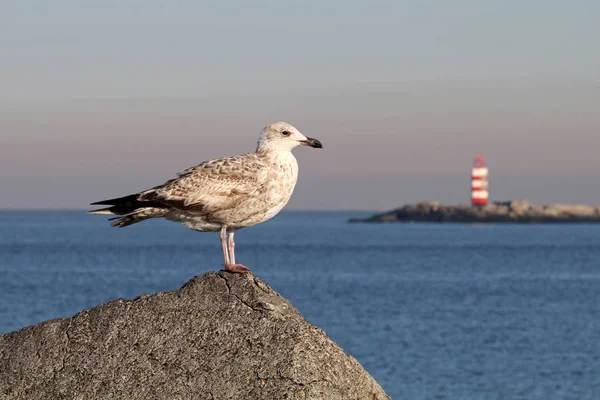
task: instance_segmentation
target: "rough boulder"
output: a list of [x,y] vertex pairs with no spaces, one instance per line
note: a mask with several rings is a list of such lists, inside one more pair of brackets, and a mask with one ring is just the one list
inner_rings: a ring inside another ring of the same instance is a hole
[[116,300],[79,313],[71,318],[48,321],[0,336],[0,399],[10,399],[244,399],[390,399],[376,382],[355,359],[348,355],[321,330],[309,324],[291,304],[258,278],[220,272],[205,274],[194,278],[177,291],[142,296],[133,300]]

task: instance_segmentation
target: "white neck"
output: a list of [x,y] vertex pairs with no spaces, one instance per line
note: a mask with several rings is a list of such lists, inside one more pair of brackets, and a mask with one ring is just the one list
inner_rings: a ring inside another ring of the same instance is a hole
[[276,158],[288,156],[290,155],[293,156],[291,149],[284,148],[266,145],[257,147],[256,153],[266,156],[270,158]]

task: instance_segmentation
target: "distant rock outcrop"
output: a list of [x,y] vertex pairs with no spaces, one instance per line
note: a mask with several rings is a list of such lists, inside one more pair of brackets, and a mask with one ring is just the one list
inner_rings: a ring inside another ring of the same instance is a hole
[[571,222],[600,222],[600,207],[595,207],[584,205],[554,204],[538,205],[525,200],[516,200],[505,202],[498,202],[484,206],[476,206],[464,204],[456,205],[445,205],[438,202],[428,202],[406,205],[398,209],[362,219],[351,219],[350,222],[461,222],[465,223],[480,222],[542,223]]
[[258,278],[219,272],[197,276],[177,291],[142,296],[134,300],[116,300],[79,313],[71,318],[48,321],[0,336],[0,399],[14,399],[216,399],[364,399],[373,400],[389,398],[373,378],[321,330],[309,324],[291,304]]

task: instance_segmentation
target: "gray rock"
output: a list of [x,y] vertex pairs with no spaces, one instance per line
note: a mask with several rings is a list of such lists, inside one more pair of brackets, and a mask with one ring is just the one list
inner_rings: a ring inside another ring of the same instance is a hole
[[546,206],[546,212],[559,215],[564,215],[565,217],[574,216],[591,217],[596,216],[596,208],[591,206],[575,204],[576,205],[564,204],[554,204]]
[[398,209],[361,219],[350,219],[349,222],[460,222],[464,223],[483,222],[541,223],[564,222],[600,222],[600,207],[595,207],[584,205],[557,204],[541,205],[535,204],[525,200],[515,200],[506,202],[495,202],[482,207],[462,204],[456,205],[444,205],[437,202],[425,202],[406,205]]
[[321,330],[309,324],[291,304],[258,278],[219,272],[197,276],[177,291],[142,296],[134,300],[116,300],[79,313],[71,318],[48,321],[0,336],[0,399],[218,399],[389,399],[377,382],[365,371],[355,359],[348,355]]
[[526,200],[514,200],[509,203],[509,208],[510,212],[516,215],[520,215],[523,214],[532,208],[533,204],[530,201]]

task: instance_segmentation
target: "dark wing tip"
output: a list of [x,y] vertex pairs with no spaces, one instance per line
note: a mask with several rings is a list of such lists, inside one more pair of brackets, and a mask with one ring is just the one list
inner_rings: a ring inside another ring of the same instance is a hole
[[116,198],[105,200],[95,202],[90,204],[91,205],[121,205],[136,202],[139,195],[139,193],[137,194],[132,194],[127,196]]

